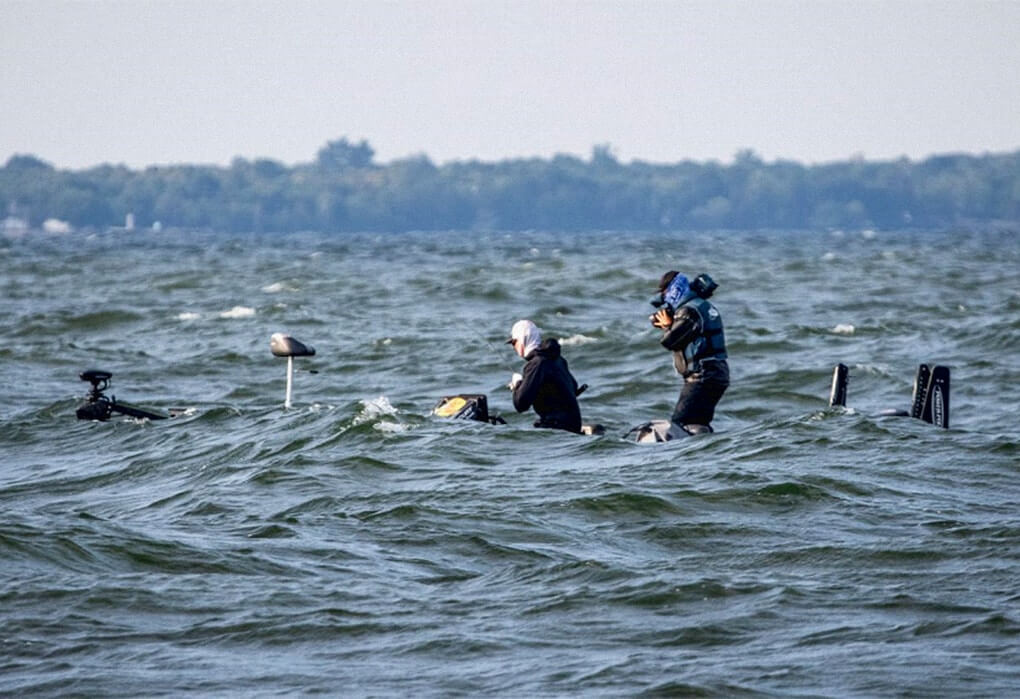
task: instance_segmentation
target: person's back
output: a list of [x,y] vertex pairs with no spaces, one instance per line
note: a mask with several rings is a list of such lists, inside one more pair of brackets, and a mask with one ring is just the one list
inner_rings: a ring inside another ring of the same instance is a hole
[[513,390],[513,404],[518,413],[533,407],[540,419],[534,424],[538,427],[562,429],[577,433],[581,432],[581,415],[576,395],[578,386],[568,367],[566,360],[562,357],[559,342],[554,339],[546,339],[540,346],[525,357],[527,362],[522,373],[522,379]]
[[514,324],[508,344],[512,344],[517,354],[527,361],[521,374],[515,374],[509,386],[512,390],[514,407],[520,413],[533,407],[540,419],[534,423],[536,427],[560,429],[576,433],[581,432],[581,417],[577,398],[578,384],[570,372],[566,360],[562,357],[559,342],[551,338],[543,342],[537,326],[529,320],[520,320]]

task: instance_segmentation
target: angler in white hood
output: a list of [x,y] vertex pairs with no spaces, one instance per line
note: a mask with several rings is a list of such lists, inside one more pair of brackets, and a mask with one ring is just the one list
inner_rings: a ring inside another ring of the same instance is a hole
[[509,386],[512,391],[515,409],[521,413],[533,407],[540,419],[534,423],[536,427],[560,429],[576,433],[581,432],[581,417],[577,399],[578,384],[570,372],[566,360],[562,357],[559,342],[553,338],[542,341],[540,332],[533,322],[527,319],[518,321],[512,326],[511,336],[507,343],[512,345],[519,356],[525,359],[526,363],[521,374],[514,374]]

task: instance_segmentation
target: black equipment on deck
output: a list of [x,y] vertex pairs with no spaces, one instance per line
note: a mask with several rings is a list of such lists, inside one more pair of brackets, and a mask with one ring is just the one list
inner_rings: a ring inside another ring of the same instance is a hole
[[848,367],[844,364],[840,363],[834,368],[831,388],[829,402],[830,407],[836,406],[845,407],[847,395]]
[[433,410],[433,414],[442,417],[476,421],[494,424],[506,424],[505,420],[497,415],[489,416],[486,394],[459,394],[442,398]]
[[[942,365],[931,366],[921,363],[916,372],[910,409],[909,411],[896,409],[883,411],[882,415],[912,417],[945,429],[949,428],[950,402],[950,369]],[[845,407],[847,398],[848,368],[843,364],[838,364],[834,369],[829,401],[830,407]]]
[[949,424],[950,371],[948,367],[937,365],[929,368],[927,364],[920,364],[915,378],[914,393],[911,408],[911,416],[939,427],[948,428]]

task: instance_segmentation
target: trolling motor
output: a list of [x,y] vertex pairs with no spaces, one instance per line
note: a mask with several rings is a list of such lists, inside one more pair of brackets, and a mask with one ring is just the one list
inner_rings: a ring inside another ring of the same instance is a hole
[[86,401],[76,411],[76,417],[81,420],[107,421],[114,412],[138,418],[154,420],[168,418],[172,415],[117,401],[115,396],[106,396],[104,392],[109,387],[112,376],[111,372],[95,369],[80,372],[79,377],[82,381],[88,382],[93,386],[86,397]]

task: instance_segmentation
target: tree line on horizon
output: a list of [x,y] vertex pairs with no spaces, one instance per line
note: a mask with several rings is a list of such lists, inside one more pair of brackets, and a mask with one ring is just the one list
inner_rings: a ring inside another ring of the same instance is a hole
[[230,166],[192,165],[151,166],[137,171],[122,165],[104,165],[77,171],[59,169],[32,155],[13,155],[0,170],[0,203],[9,215],[37,228],[48,219],[62,220],[79,229],[102,229],[123,225],[129,214],[137,226],[243,232],[465,230],[609,230],[930,229],[964,226],[1016,225],[1020,220],[1020,152],[978,155],[946,154],[919,160],[868,161],[860,159],[814,165],[781,160],[765,162],[749,149],[738,153],[732,164],[686,161],[669,164],[618,161],[609,145],[595,145],[588,160],[569,155],[493,162],[467,161],[436,165],[424,154],[377,165],[371,145],[342,138],[325,144],[313,161],[289,167],[273,159],[234,159]]

